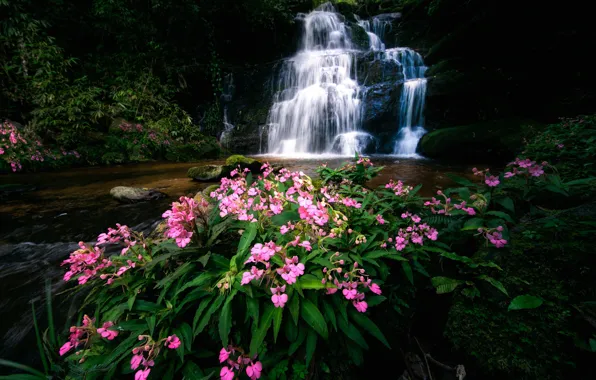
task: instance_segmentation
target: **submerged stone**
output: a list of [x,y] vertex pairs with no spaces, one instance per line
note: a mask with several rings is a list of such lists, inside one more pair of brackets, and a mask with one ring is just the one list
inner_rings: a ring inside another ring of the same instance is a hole
[[160,199],[166,197],[166,194],[154,189],[141,188],[133,187],[122,186],[118,186],[110,189],[110,195],[115,199],[123,203],[131,203],[154,200]]

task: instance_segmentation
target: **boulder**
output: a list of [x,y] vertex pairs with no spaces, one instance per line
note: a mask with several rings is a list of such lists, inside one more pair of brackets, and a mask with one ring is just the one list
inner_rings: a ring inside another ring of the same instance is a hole
[[204,166],[193,167],[188,170],[187,175],[190,178],[197,181],[208,182],[213,182],[218,181],[222,178],[229,174],[229,172],[234,169],[226,165],[202,165]]
[[226,159],[226,165],[230,167],[235,167],[239,166],[243,169],[248,168],[251,172],[255,173],[259,173],[262,165],[262,163],[254,159],[246,157],[242,155],[232,155]]
[[210,197],[210,195],[211,193],[219,188],[219,185],[215,184],[216,185],[211,185],[202,190],[202,194],[204,198],[211,202],[214,200]]
[[356,23],[351,22],[347,22],[346,25],[348,28],[353,46],[358,49],[363,50],[368,50],[370,47],[370,42],[369,37],[367,33],[361,26]]
[[419,152],[426,157],[454,161],[473,163],[482,162],[505,162],[513,158],[521,150],[527,128],[523,127],[536,123],[530,120],[516,119],[500,119],[502,120],[491,121],[461,126],[439,129],[426,134],[421,139],[418,146]]
[[166,197],[166,194],[163,193],[154,189],[141,188],[122,186],[118,186],[110,189],[110,195],[114,198],[120,202],[125,203],[131,203],[154,200],[160,199]]

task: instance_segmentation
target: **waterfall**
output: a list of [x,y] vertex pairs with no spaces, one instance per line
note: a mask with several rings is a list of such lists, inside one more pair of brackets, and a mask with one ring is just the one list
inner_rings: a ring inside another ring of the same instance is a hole
[[229,148],[231,135],[234,128],[233,124],[229,123],[228,118],[228,110],[226,105],[224,108],[223,123],[224,129],[221,134],[220,138],[220,142],[224,147]]
[[295,155],[330,153],[354,155],[354,151],[347,152],[352,149],[361,149],[371,136],[358,130],[360,123],[360,111],[359,86],[354,76],[354,55],[348,27],[342,22],[331,4],[326,3],[305,16],[303,22],[302,48],[297,54],[282,63],[277,82],[277,91],[274,98],[274,103],[269,112],[268,154]]
[[378,18],[372,18],[372,26],[370,20],[363,20],[359,19],[359,17],[355,15],[356,19],[361,27],[367,32],[369,39],[370,45],[370,49],[374,51],[385,51],[384,37],[386,29],[391,29],[392,26],[391,21],[385,20],[381,20]]
[[398,131],[393,153],[401,157],[417,157],[416,150],[418,142],[426,132],[424,128],[424,110],[427,80],[424,78],[426,69],[421,55],[408,48],[396,48],[385,51],[385,59],[391,59],[401,64],[404,81],[402,87],[398,126]]

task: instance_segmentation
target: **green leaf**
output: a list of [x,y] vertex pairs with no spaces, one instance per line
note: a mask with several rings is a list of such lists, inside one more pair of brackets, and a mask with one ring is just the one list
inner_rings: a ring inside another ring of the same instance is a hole
[[244,231],[240,239],[236,255],[230,259],[230,270],[236,273],[238,269],[238,265],[237,261],[242,259],[245,254],[248,250],[253,241],[256,236],[257,232],[257,223],[247,223],[248,225]]
[[143,300],[136,300],[133,307],[135,311],[139,311],[154,312],[164,309],[164,307],[152,302],[147,301]]
[[[203,312],[209,305],[209,304],[213,299],[213,297],[209,297],[203,300],[202,300],[197,309],[193,320],[193,331],[196,331],[197,327],[198,324]],[[196,332],[194,336],[198,335]]]
[[354,341],[355,342],[361,347],[366,350],[370,349],[369,348],[364,338],[358,329],[352,324],[348,324],[347,328],[343,329],[343,331],[347,337]]
[[303,343],[306,338],[306,329],[302,326],[301,325],[298,331],[298,336],[296,340],[291,344],[290,345],[288,349],[288,356],[292,356],[296,351]]
[[232,292],[226,301],[222,309],[219,317],[219,321],[218,328],[221,341],[224,348],[228,345],[229,332],[230,333],[232,322],[232,300],[236,292]]
[[306,367],[308,367],[316,349],[316,345],[318,337],[314,330],[309,330],[306,339]]
[[376,338],[387,347],[391,350],[391,348],[388,342],[381,331],[374,322],[367,317],[367,316],[362,313],[357,312],[354,308],[350,308],[349,312],[350,318],[366,332],[370,334]]
[[511,302],[508,308],[509,311],[513,310],[532,309],[540,307],[543,303],[543,299],[530,295],[521,295],[514,298]]
[[10,375],[0,376],[0,380],[44,380],[48,378],[49,377],[29,374],[14,374]]
[[203,379],[205,375],[198,365],[193,362],[189,361],[188,361],[184,367],[183,366],[182,373],[183,375],[185,380],[199,380]]
[[589,339],[590,349],[591,347],[592,352],[596,352],[596,339]]
[[202,315],[196,328],[194,331],[195,337],[202,332],[209,322],[212,316],[219,308],[224,301],[226,297],[222,295],[218,295],[214,302],[211,305],[207,311]]
[[273,314],[273,324],[274,342],[276,342],[279,331],[281,327],[283,315],[283,308],[274,308],[276,309]]
[[275,313],[275,308],[272,303],[268,303],[264,310],[259,326],[253,334],[250,344],[250,355],[253,356],[258,354],[261,347],[269,329],[271,327],[273,316],[274,311]]
[[153,335],[156,323],[156,316],[154,315],[152,315],[146,318],[147,324],[149,331],[150,335]]
[[175,295],[177,295],[183,291],[189,288],[194,287],[202,287],[202,286],[207,284],[214,278],[213,274],[206,272],[204,272],[199,275],[186,283],[179,289],[176,291]]
[[300,220],[300,217],[297,211],[289,211],[289,210],[281,213],[270,218],[273,225],[277,226],[281,226],[286,224],[289,222]]
[[155,287],[157,289],[162,287],[167,284],[172,282],[183,275],[189,272],[194,266],[191,262],[186,262],[179,267],[172,273],[168,275],[158,282]]
[[508,293],[501,282],[489,276],[485,275],[481,275],[477,277],[477,278],[488,282],[503,293],[508,296]]
[[33,375],[37,376],[42,379],[46,379],[45,375],[39,371],[35,369],[19,363],[7,360],[1,359],[0,360],[0,366],[4,366],[24,371],[28,372]]
[[244,297],[246,298],[247,308],[247,316],[252,317],[253,321],[258,321],[259,317],[259,303],[257,299],[256,298],[248,297]]
[[555,193],[558,193],[566,196],[570,195],[565,190],[553,184],[549,184],[545,186],[545,189]]
[[514,221],[509,214],[499,211],[489,211],[485,213],[488,215],[496,216],[507,221],[511,223],[514,223]]
[[501,198],[495,199],[495,202],[499,204],[512,213],[516,212],[515,211],[514,203],[512,199],[509,197],[504,197],[506,198]]
[[445,294],[454,291],[457,287],[463,283],[462,281],[446,277],[439,276],[431,278],[431,282],[436,289],[437,294]]
[[300,283],[300,287],[303,289],[322,289],[326,288],[326,285],[322,283],[320,279],[311,274],[305,274],[301,276],[300,276],[298,280]]
[[294,320],[294,324],[296,325],[298,324],[299,310],[300,305],[299,297],[297,293],[294,293],[289,303],[288,307],[293,320]]
[[483,218],[476,217],[468,220],[464,223],[464,227],[460,230],[465,231],[472,230],[476,230],[479,228],[484,226],[484,222]]
[[186,349],[189,353],[191,351],[192,345],[194,338],[192,331],[192,329],[188,323],[184,322],[179,326],[178,330],[180,334],[180,338]]
[[368,306],[369,307],[373,307],[378,305],[387,299],[385,296],[378,295],[370,296],[367,295],[366,299]]
[[328,332],[324,317],[319,310],[310,300],[304,299],[301,304],[301,315],[302,319],[318,333],[326,340],[328,337]]
[[475,265],[474,261],[470,258],[465,256],[461,256],[451,252],[446,252],[439,255],[446,258],[447,258],[451,260],[462,262],[471,266]]
[[402,268],[406,276],[412,285],[414,284],[413,274],[412,269],[409,263],[410,262],[402,262]]
[[329,303],[323,301],[322,303],[326,319],[331,323],[335,331],[337,332],[337,323],[336,319],[335,312],[332,307]]

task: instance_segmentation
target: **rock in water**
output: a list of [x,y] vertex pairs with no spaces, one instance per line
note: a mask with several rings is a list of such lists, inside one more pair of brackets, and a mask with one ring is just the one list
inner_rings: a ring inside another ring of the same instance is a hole
[[190,178],[197,181],[209,182],[213,182],[218,181],[222,178],[229,174],[229,172],[234,169],[226,165],[202,165],[204,166],[193,167],[188,170],[187,175]]
[[145,201],[161,199],[167,196],[163,193],[154,189],[140,188],[122,186],[118,186],[110,189],[110,195],[117,200],[124,203],[133,203]]
[[242,155],[232,155],[226,159],[226,165],[232,168],[237,168],[239,165],[242,170],[247,168],[253,173],[260,173],[261,171],[262,163],[254,159],[246,157]]

